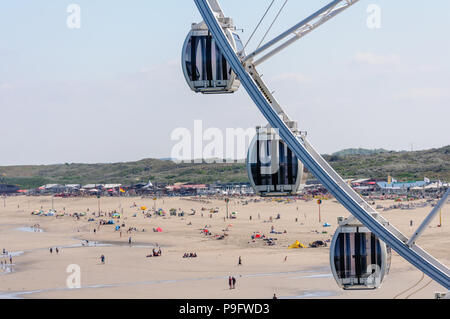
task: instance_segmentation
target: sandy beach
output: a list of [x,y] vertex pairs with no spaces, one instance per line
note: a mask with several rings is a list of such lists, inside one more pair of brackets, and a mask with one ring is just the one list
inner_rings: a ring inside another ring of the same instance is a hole
[[[98,198],[53,198],[53,208],[65,216],[37,216],[30,213],[36,210],[47,211],[52,208],[52,197],[6,197],[5,206],[0,201],[0,249],[8,251],[13,260],[10,266],[9,254],[1,257],[4,263],[0,269],[0,298],[140,298],[163,299],[205,298],[270,299],[274,293],[281,299],[322,298],[434,298],[434,292],[445,292],[444,288],[425,276],[418,286],[403,294],[399,294],[416,284],[422,277],[422,273],[393,252],[391,271],[379,290],[344,291],[337,286],[329,266],[329,247],[318,248],[286,249],[297,240],[305,244],[318,240],[326,241],[332,238],[337,226],[337,216],[350,216],[346,209],[333,199],[323,201],[319,222],[317,201],[269,201],[265,199],[257,201],[234,198],[229,202],[229,213],[237,212],[237,219],[226,219],[226,205],[223,199],[201,201],[190,198],[166,197],[155,200],[151,198],[105,197],[100,198],[101,212],[123,211],[122,217],[115,220],[116,225],[99,225],[100,219],[111,220],[97,215],[99,202]],[[443,210],[443,227],[437,227],[439,220],[435,219],[417,243],[446,265],[450,264],[450,227],[445,206]],[[383,216],[409,237],[432,208],[428,206],[407,210],[396,209],[382,212]],[[72,289],[67,287],[68,265],[79,265],[82,288]],[[167,215],[148,218],[142,213],[141,206],[165,210]],[[256,232],[275,238],[275,245],[269,246],[259,239],[252,241],[251,236]],[[228,289],[228,276],[234,276],[237,280],[236,289]],[[161,257],[145,257],[160,246],[162,253]],[[170,208],[185,212],[184,216],[169,216]],[[391,206],[393,201],[376,201],[376,205]],[[183,258],[184,253],[196,252],[197,258]],[[206,226],[211,235],[207,236],[200,231]],[[86,212],[85,216],[74,218],[72,214]],[[270,234],[272,227],[282,234]],[[100,260],[101,255],[106,256],[104,265]],[[331,223],[331,227],[323,228],[325,222]],[[215,238],[226,233],[222,241]],[[119,232],[114,227],[123,224]],[[163,232],[153,232],[159,226]],[[242,259],[242,265],[238,265],[239,255]],[[210,209],[217,209],[217,213],[210,213]],[[195,209],[195,215],[189,216]]]

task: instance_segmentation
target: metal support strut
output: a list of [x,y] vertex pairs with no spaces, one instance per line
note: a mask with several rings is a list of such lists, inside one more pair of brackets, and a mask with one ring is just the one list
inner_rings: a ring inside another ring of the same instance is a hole
[[256,56],[262,53],[288,37],[292,36],[291,38],[258,60],[253,63],[256,66],[260,64],[289,46],[326,22],[353,5],[360,0],[335,0],[292,27],[264,45],[248,55],[244,58],[243,62],[253,61]]
[[414,233],[414,234],[409,240],[407,244],[407,245],[411,247],[415,242],[420,235],[421,237],[421,235],[431,222],[441,209],[446,203],[448,198],[450,195],[450,188],[448,188],[446,192],[442,198],[439,202],[433,209],[431,212],[419,227]]

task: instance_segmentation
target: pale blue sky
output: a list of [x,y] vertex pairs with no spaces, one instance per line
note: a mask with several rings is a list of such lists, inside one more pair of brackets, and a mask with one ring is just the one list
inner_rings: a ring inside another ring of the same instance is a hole
[[[168,157],[174,144],[170,139],[171,132],[178,127],[193,128],[194,120],[203,119],[205,127],[251,127],[266,123],[243,89],[231,96],[202,96],[192,93],[185,84],[180,65],[181,46],[192,22],[198,22],[200,17],[192,0],[149,1],[89,0],[70,1],[60,0],[0,1],[0,165],[76,162],[110,162],[136,160],[148,157]],[[448,39],[450,28],[450,0],[423,1],[413,0],[363,0],[259,68],[265,79],[289,114],[300,123],[301,128],[308,131],[311,142],[324,154],[350,147],[401,149],[423,149],[449,145],[450,99],[450,45]],[[242,37],[245,41],[263,13],[270,0],[221,0],[226,13],[234,18],[237,27],[245,29]],[[315,0],[290,0],[271,36],[275,35],[310,14],[329,1]],[[382,8],[382,28],[374,30],[366,28],[367,6],[374,3]],[[70,29],[66,27],[67,7],[71,2],[81,6],[81,29]],[[284,1],[277,0],[278,7]]]

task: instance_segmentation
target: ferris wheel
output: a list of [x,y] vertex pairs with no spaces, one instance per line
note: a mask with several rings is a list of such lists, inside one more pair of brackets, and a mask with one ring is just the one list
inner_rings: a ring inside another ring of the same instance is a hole
[[262,128],[258,127],[257,134],[250,147],[247,158],[247,170],[250,181],[257,194],[270,196],[295,194],[299,189],[304,165],[353,216],[339,221],[339,227],[334,236],[330,250],[330,266],[337,284],[344,289],[377,289],[389,272],[391,249],[442,286],[450,291],[450,269],[416,245],[416,241],[446,202],[450,192],[450,188],[410,239],[405,236],[355,192],[323,158],[308,141],[306,134],[299,130],[297,122],[291,120],[261,78],[256,67],[358,2],[360,0],[334,0],[278,36],[262,45],[248,55],[231,18],[225,16],[217,0],[194,0],[204,20],[198,24],[193,24],[184,44],[182,56],[182,69],[189,87],[195,92],[205,94],[226,94],[235,93],[242,85],[269,124]]

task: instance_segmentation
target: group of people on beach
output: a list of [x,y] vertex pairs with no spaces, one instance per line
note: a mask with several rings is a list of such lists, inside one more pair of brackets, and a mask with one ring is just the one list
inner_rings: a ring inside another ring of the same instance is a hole
[[[129,234],[133,232],[138,232],[137,228],[135,227],[129,227],[127,231],[127,234]],[[145,229],[143,229],[142,232],[145,232]]]
[[[3,257],[6,259],[0,261],[1,268],[3,269],[7,269],[8,265],[8,260],[5,258],[8,258],[9,256],[9,261],[10,267],[12,267],[13,261],[12,255],[7,252],[5,248],[3,248],[2,253],[2,257]],[[10,268],[11,269],[12,271],[12,268]]]
[[[2,253],[2,257],[9,257],[10,265],[11,263],[12,265],[13,261],[12,255],[7,252],[5,248],[3,248]],[[7,260],[5,258],[4,262],[5,266],[7,264]],[[3,261],[2,262],[3,264]]]
[[1,260],[0,263],[1,269],[5,269],[7,265],[8,265],[7,260]]
[[147,258],[152,257],[159,257],[163,254],[162,253],[160,246],[158,249],[154,248],[153,247],[152,254],[146,256]]
[[197,257],[197,253],[193,252],[195,253],[185,253],[183,256],[183,258],[195,258]]
[[236,278],[233,276],[229,276],[228,282],[229,284],[229,289],[235,289],[236,283]]

